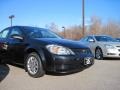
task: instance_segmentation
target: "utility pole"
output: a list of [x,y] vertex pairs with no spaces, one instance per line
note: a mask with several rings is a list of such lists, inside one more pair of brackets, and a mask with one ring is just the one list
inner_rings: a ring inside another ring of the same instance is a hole
[[82,25],[83,31],[82,29],[82,33],[83,37],[85,33],[85,10],[84,12],[85,6],[85,5],[84,1],[86,0],[82,0]]
[[10,15],[9,17],[11,25],[12,27],[12,20],[15,16],[14,15]]
[[66,35],[65,34],[65,27],[63,25],[62,29],[63,27],[64,35],[64,39]]

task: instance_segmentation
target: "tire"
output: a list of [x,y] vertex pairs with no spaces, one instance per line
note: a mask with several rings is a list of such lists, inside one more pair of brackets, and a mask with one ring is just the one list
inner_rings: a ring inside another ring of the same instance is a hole
[[95,58],[99,60],[103,60],[103,53],[101,48],[97,48],[95,51]]
[[26,66],[25,66],[29,75],[32,77],[36,78],[41,77],[45,74],[45,71],[44,71],[42,63],[40,57],[37,53],[33,52],[29,54],[28,53],[26,60],[25,58],[26,64]]

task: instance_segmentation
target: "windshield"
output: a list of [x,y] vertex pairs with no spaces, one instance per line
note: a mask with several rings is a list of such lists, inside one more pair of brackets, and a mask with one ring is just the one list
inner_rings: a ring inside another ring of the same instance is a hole
[[28,35],[29,36],[32,38],[61,38],[61,37],[49,30],[40,28],[28,27],[30,28],[23,28],[26,29],[26,32]]
[[95,37],[97,41],[108,42],[117,42],[115,39],[109,36],[95,36]]

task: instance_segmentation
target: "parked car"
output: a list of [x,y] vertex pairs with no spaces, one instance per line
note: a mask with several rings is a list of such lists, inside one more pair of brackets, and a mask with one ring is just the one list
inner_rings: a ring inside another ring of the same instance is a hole
[[28,73],[31,76],[36,78],[44,75],[46,71],[49,71],[59,73],[67,73],[79,71],[81,67],[85,66],[84,67],[92,65],[94,62],[94,57],[91,52],[89,48],[80,44],[76,41],[68,40],[62,38],[49,30],[41,28],[25,26],[12,26],[14,27],[9,27],[0,32],[0,59],[1,63],[6,61],[8,62],[12,62],[17,64],[24,65],[25,69]]
[[120,38],[114,38],[119,42],[120,42]]
[[98,58],[99,60],[104,58],[105,57],[109,57],[120,58],[120,43],[115,40],[115,39],[110,36],[104,35],[89,35],[91,36],[87,36],[81,39],[80,42],[80,43],[89,47],[97,60]]

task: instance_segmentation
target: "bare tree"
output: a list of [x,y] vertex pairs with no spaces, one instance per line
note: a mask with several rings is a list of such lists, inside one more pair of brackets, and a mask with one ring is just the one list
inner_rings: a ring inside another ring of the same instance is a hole
[[[114,37],[120,37],[120,22],[118,22],[110,20],[106,23],[102,23],[102,21],[99,17],[93,16],[91,19],[91,24],[89,26],[85,26],[85,35],[94,34],[105,34],[110,35]],[[79,39],[82,37],[82,26],[78,25],[72,25],[74,26],[65,27],[65,38],[70,39],[78,40]],[[55,23],[51,23],[48,25],[45,26],[55,32],[64,37],[64,33],[63,29],[62,31],[59,30],[57,25]]]
[[101,34],[102,32],[101,25],[102,27],[101,22],[100,18],[99,18],[95,16],[94,15],[91,19],[91,24],[89,30],[89,34]]
[[53,22],[51,23],[46,25],[45,27],[51,30],[56,33],[59,33],[59,30],[57,25]]
[[120,35],[120,23],[113,21],[109,20],[111,21],[107,21],[109,22],[104,26],[104,31],[108,34],[114,37],[119,37]]

